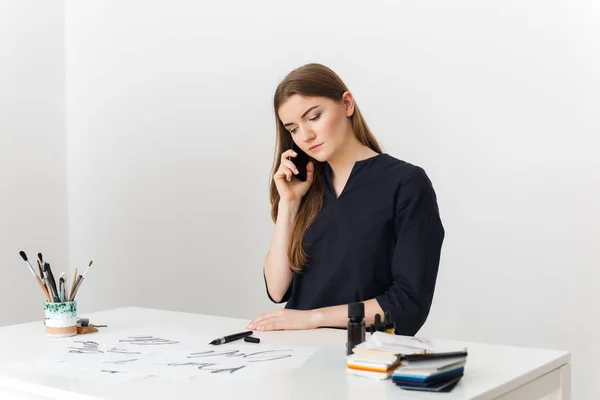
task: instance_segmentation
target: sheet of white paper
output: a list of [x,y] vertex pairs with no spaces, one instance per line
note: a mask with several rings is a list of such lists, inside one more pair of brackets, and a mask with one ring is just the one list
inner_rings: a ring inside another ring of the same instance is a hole
[[49,373],[53,375],[60,376],[72,379],[77,379],[102,382],[103,383],[120,383],[132,381],[138,379],[145,379],[149,375],[129,372],[116,371],[111,368],[83,369],[64,361],[53,361],[45,358],[41,358],[31,362],[14,364],[11,366],[16,369],[45,374]]
[[[148,329],[143,331],[137,330],[120,331],[107,333],[99,333],[87,336],[80,335],[70,338],[66,338],[53,342],[48,349],[46,357],[56,360],[92,360],[96,358],[110,360],[119,359],[125,356],[136,357],[168,351],[175,351],[191,344],[196,343],[199,339],[184,331],[171,330],[167,332],[160,332],[161,328]],[[143,333],[152,330],[152,334]]]
[[181,379],[209,379],[213,381],[228,381],[235,380],[256,381],[266,374],[299,367],[316,351],[318,347],[300,346],[282,346],[244,343],[242,340],[217,346],[207,344],[211,339],[192,334],[185,331],[157,327],[95,334],[88,336],[77,336],[53,342],[45,356],[29,365],[32,370],[47,371],[51,370],[58,374],[73,378],[99,380],[110,382],[123,382],[128,380],[154,376]]
[[199,345],[180,351],[159,353],[146,357],[142,362],[134,361],[129,361],[125,358],[111,367],[124,371],[136,373],[146,373],[161,376],[167,376],[185,379],[211,376],[215,379],[235,379],[251,381],[259,380],[263,375],[271,373],[300,367],[317,349],[316,347],[298,346],[281,346],[233,343],[219,346]]

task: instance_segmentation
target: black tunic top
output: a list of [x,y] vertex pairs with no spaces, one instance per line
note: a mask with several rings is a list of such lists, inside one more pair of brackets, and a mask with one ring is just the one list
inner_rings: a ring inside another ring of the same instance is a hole
[[396,326],[396,334],[415,335],[427,319],[433,298],[442,244],[445,233],[439,214],[436,195],[431,182],[422,168],[385,154],[356,162],[341,194],[337,198],[331,182],[330,166],[325,162],[324,197],[323,206],[316,219],[306,232],[303,243],[310,260],[301,273],[294,272],[292,282],[281,302],[287,302],[286,308],[306,310],[367,300],[375,298],[384,312],[389,311]]

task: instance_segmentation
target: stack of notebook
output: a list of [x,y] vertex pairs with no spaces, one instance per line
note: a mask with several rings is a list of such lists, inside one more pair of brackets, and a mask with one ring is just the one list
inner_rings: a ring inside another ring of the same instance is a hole
[[355,348],[355,353],[348,356],[347,361],[348,371],[353,374],[368,377],[379,380],[381,380],[389,378],[394,370],[400,365],[399,357],[393,354],[378,354],[358,351],[358,353]]
[[403,358],[400,365],[395,369],[391,375],[392,381],[401,388],[411,390],[444,391],[449,391],[456,385],[463,375],[467,357],[466,352],[456,352],[458,353],[416,355],[414,357],[407,356]]
[[450,391],[463,376],[467,355],[467,348],[437,344],[419,338],[396,335],[380,332],[374,332],[368,340],[355,347],[352,354],[347,357],[347,365],[349,373],[381,380],[389,378],[401,388],[411,390],[442,391]]

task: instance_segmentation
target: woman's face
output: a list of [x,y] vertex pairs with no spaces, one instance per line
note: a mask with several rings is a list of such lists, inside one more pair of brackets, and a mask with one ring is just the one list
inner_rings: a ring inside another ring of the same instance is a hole
[[320,97],[306,97],[296,94],[285,100],[279,108],[278,113],[280,119],[290,134],[294,142],[308,155],[321,162],[329,160],[336,151],[343,147],[347,139],[353,134],[349,118],[354,110],[354,103],[350,92],[345,92],[341,102],[336,102],[328,98]]

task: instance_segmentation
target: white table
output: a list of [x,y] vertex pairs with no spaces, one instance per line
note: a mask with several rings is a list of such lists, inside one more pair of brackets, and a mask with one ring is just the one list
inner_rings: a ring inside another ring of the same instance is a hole
[[[46,338],[42,321],[0,328],[0,399],[59,399],[63,400],[114,399],[206,399],[210,398],[271,399],[438,399],[448,400],[465,399],[570,399],[570,352],[464,342],[469,353],[464,377],[450,393],[431,393],[408,391],[399,388],[390,381],[377,381],[347,374],[345,363],[346,330],[326,329],[304,331],[256,332],[262,343],[276,344],[317,345],[320,349],[298,369],[285,371],[265,378],[259,382],[244,382],[226,385],[195,380],[149,379],[118,384],[103,384],[47,374],[26,372],[7,368],[6,363],[31,360],[44,353],[49,340],[62,340]],[[113,310],[81,315],[98,324],[108,324],[104,331],[158,325],[177,326],[214,337],[245,330],[246,320],[140,308],[121,308]],[[82,337],[93,341],[92,334]]]

